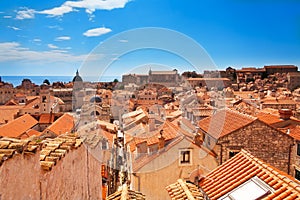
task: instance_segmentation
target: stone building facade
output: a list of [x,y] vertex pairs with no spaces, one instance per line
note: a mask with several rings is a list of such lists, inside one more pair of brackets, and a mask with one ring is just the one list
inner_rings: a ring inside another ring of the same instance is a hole
[[191,87],[195,88],[196,87],[207,87],[209,89],[213,88],[217,88],[217,89],[221,90],[230,86],[231,86],[231,83],[229,79],[227,78],[189,78],[187,80]]
[[153,71],[150,69],[148,73],[149,74],[124,74],[122,77],[122,83],[125,85],[132,83],[139,85],[142,85],[150,83],[151,84],[158,84],[170,87],[178,86],[180,81],[180,75],[179,75],[177,70],[176,69],[169,71]]
[[287,75],[288,84],[288,88],[291,90],[293,90],[299,87],[300,87],[300,72],[289,72]]
[[255,120],[253,123],[227,135],[219,138],[216,148],[218,148],[220,153],[220,160],[222,157],[222,163],[226,161],[232,157],[237,153],[243,148],[247,150],[257,157],[272,165],[281,170],[287,173],[290,169],[291,163],[288,158],[291,157],[292,151],[291,147],[294,142],[293,138],[269,126],[258,120]]
[[218,156],[218,161],[220,165],[232,157],[243,149],[247,150],[257,157],[277,168],[287,173],[293,174],[292,171],[292,166],[294,165],[292,157],[294,153],[293,147],[295,141],[293,137],[263,122],[256,118],[227,109],[219,112],[213,116],[202,120],[199,123],[200,131],[204,138],[204,144],[210,149],[214,149]]
[[265,69],[267,75],[269,75],[277,73],[283,73],[296,72],[298,71],[298,67],[294,65],[271,65],[267,66],[264,66],[264,70]]

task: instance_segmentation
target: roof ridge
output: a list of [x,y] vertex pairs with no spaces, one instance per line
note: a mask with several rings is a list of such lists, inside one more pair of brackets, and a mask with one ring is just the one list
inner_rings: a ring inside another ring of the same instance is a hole
[[227,111],[237,114],[241,115],[248,118],[252,120],[256,120],[258,118],[251,115],[245,114],[247,113],[242,113],[238,111],[234,110],[231,109],[226,107],[226,108],[223,109],[226,111]]

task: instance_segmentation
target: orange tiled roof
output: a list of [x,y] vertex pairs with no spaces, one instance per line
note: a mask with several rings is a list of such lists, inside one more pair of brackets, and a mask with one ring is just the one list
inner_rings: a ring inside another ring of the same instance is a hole
[[54,114],[48,113],[43,113],[42,115],[41,113],[39,120],[39,124],[49,124],[53,123],[54,119]]
[[19,140],[21,139],[7,138],[0,138],[0,166],[8,159],[13,157],[16,154],[27,153],[25,152],[37,153],[40,149],[40,164],[42,169],[48,171],[52,169],[52,167],[56,165],[69,151],[69,150],[78,148],[82,144],[82,140],[78,136],[74,134],[69,134],[65,135],[62,135],[53,139],[47,139],[41,142],[35,141],[35,138],[30,138]]
[[63,115],[52,124],[44,130],[44,132],[51,131],[51,132],[56,134],[57,135],[65,134],[66,133],[70,133],[74,127],[74,120],[73,116],[70,115],[66,113]]
[[186,80],[191,81],[229,81],[229,79],[227,78],[189,78]]
[[186,199],[190,200],[195,199],[200,200],[204,200],[203,194],[199,191],[199,188],[195,185],[191,183],[188,183],[182,180],[183,179],[178,179],[177,182],[167,186],[166,189],[168,192],[172,200],[179,200]]
[[295,139],[300,141],[300,126],[296,126],[295,128],[291,129],[290,128],[290,132],[289,135]]
[[33,108],[40,104],[39,96],[29,96],[31,97],[27,97],[27,101],[25,106],[23,107],[26,108]]
[[272,114],[260,112],[260,113],[257,114],[257,118],[265,123],[270,125],[283,121],[283,120],[279,118],[281,117]]
[[243,150],[232,158],[224,163],[208,174],[205,178],[201,180],[199,184],[201,188],[210,199],[214,200],[219,198],[227,194],[239,186],[252,178],[256,176],[272,188],[273,188],[274,192],[272,192],[262,199],[268,200],[271,199],[278,199],[282,200],[287,199],[300,199],[300,186],[298,181],[281,171],[267,164],[253,156],[248,152]]
[[269,98],[271,99],[266,99],[262,100],[262,104],[282,104],[289,105],[293,105],[297,104],[294,100],[288,99],[273,99]]
[[159,140],[158,137],[160,134],[160,130],[163,130],[163,136],[165,139],[165,141],[167,141],[175,138],[180,135],[178,133],[179,128],[172,124],[171,122],[167,121],[162,125],[162,128],[157,130],[157,131],[147,134],[143,135],[141,135],[138,137],[134,137],[129,141],[128,142],[131,151],[134,151],[136,147],[136,145],[141,143],[146,142],[148,146],[151,145],[158,143]]
[[266,113],[269,114],[278,115],[279,117],[279,110],[277,109],[269,108],[265,108],[259,111],[262,113]]
[[223,109],[211,116],[199,121],[199,128],[200,128],[207,133],[217,139],[241,128],[246,126],[256,120],[257,119],[249,115],[240,113],[229,109]]
[[125,200],[129,199],[144,200],[146,199],[144,194],[140,193],[142,192],[135,191],[128,189],[127,185],[124,185],[121,190],[117,191],[116,192],[112,194],[107,197],[107,200]]
[[28,140],[22,140],[11,138],[1,138],[0,141],[0,166],[7,160],[11,158],[16,154],[19,154],[25,152],[25,153],[28,152],[35,153],[39,146],[36,142]]
[[49,171],[53,168],[52,167],[56,165],[58,161],[64,157],[68,152],[71,149],[80,147],[82,143],[82,140],[77,135],[73,134],[65,134],[60,136],[53,139],[48,139],[43,142],[44,143],[43,147],[44,146],[40,152],[40,164],[42,169],[48,171]]
[[32,136],[40,136],[42,133],[38,131],[33,129],[28,129],[30,130],[27,130],[25,134],[22,135],[20,139],[24,139],[28,138]]
[[5,103],[5,106],[13,106],[20,105],[13,99],[9,100],[9,101]]
[[19,137],[28,130],[38,124],[38,121],[28,114],[26,114],[0,127],[0,136],[11,137],[15,138]]
[[15,94],[15,97],[23,97],[27,96],[23,93],[19,93]]
[[103,137],[106,138],[110,145],[110,147],[113,143],[114,138],[116,134],[108,132],[109,131],[101,130],[101,132],[100,132]]

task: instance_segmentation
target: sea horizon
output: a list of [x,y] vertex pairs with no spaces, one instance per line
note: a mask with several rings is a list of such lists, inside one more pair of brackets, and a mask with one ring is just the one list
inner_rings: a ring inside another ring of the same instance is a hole
[[[21,85],[23,79],[28,79],[30,80],[37,85],[41,85],[43,83],[45,79],[48,79],[51,85],[54,82],[60,82],[67,83],[71,82],[74,77],[74,75],[72,76],[55,76],[51,75],[47,76],[41,75],[32,75],[34,76],[28,75],[3,75],[5,76],[0,76],[2,81],[5,82],[13,84],[14,87]],[[100,77],[82,77],[84,81],[93,82],[111,82],[115,80],[113,79],[118,79],[118,81],[121,81],[121,76],[102,76]]]

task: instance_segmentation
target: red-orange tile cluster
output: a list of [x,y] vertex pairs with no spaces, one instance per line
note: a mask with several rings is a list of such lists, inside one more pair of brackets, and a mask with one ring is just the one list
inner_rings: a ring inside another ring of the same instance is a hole
[[287,200],[300,199],[300,187],[299,182],[292,177],[269,165],[260,160],[253,156],[248,152],[243,150],[231,159],[221,165],[206,176],[199,184],[201,188],[205,193],[211,200],[217,199],[221,197],[239,186],[244,183],[248,180],[255,176],[259,178],[275,190],[272,192],[262,199],[269,200],[273,199],[282,200]]

